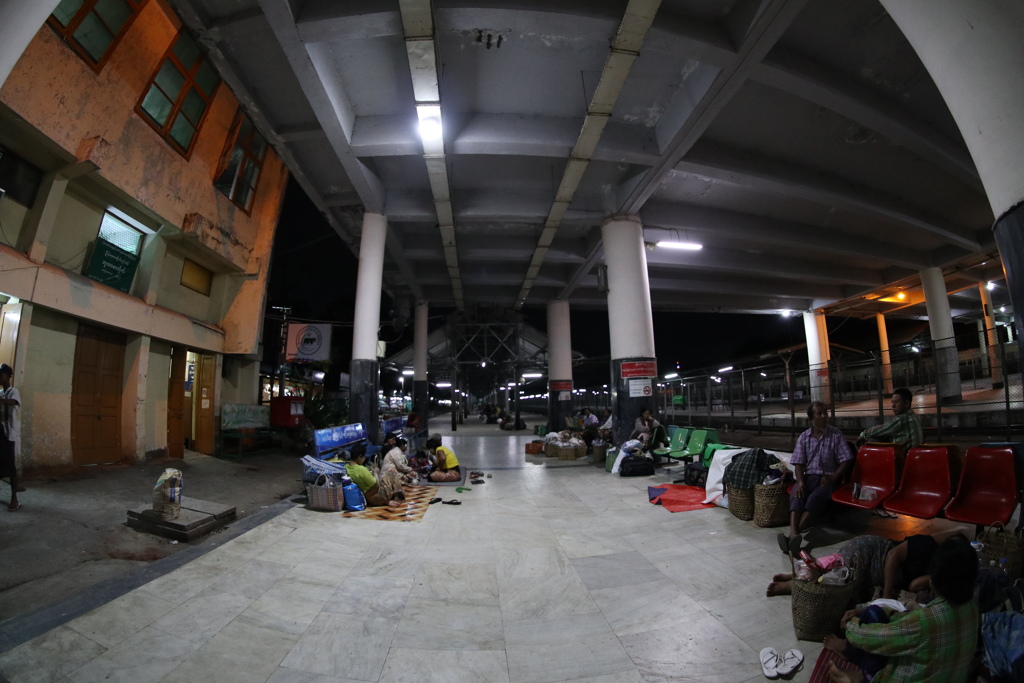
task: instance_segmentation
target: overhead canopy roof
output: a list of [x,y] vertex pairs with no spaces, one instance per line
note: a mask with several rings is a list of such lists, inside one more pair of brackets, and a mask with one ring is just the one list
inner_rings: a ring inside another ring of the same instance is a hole
[[[646,241],[687,240],[704,244],[698,253],[655,248],[647,254],[653,307],[657,310],[760,312],[837,305],[833,311],[870,316],[874,303],[860,310],[861,295],[911,282],[921,268],[940,266],[982,281],[1001,276],[990,228],[993,219],[981,183],[951,115],[915,53],[877,0],[632,0],[476,2],[457,0],[168,0],[207,46],[232,87],[341,237],[356,251],[362,211],[382,212],[390,220],[385,285],[393,296],[428,300],[433,305],[539,306],[566,297],[574,307],[605,307],[595,271],[602,258],[600,226],[609,215],[636,214],[643,220]],[[421,141],[418,118],[440,119],[443,139]]]

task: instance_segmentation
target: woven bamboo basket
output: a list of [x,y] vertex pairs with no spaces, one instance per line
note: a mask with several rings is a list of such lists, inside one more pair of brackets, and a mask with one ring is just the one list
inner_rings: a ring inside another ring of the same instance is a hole
[[792,588],[792,610],[793,624],[797,639],[817,642],[821,642],[825,636],[838,631],[840,621],[850,602],[856,585],[853,581],[841,586],[822,585],[815,582],[793,580],[791,584]]
[[552,457],[556,458],[559,457],[559,448],[556,444],[552,443],[545,443],[544,453],[546,457]]
[[783,526],[789,523],[790,514],[789,507],[789,496],[786,486],[782,484],[766,485],[757,484],[754,488],[754,509],[753,520],[758,527],[772,527]]
[[746,521],[753,519],[754,515],[754,489],[738,489],[729,487],[728,493],[729,501],[729,510],[735,517],[741,520]]

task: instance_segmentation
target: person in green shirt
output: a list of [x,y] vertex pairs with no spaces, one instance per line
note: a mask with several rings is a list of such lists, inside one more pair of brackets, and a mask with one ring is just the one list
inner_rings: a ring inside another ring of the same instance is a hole
[[895,419],[886,424],[868,428],[861,433],[856,443],[857,448],[870,441],[903,444],[907,450],[919,446],[923,441],[923,430],[918,416],[911,410],[913,398],[911,391],[904,387],[894,389],[891,399],[891,404]]
[[826,637],[826,646],[859,665],[857,670],[846,672],[831,664],[829,670],[830,679],[839,683],[857,683],[868,680],[862,661],[879,656],[886,657],[884,665],[870,680],[874,683],[966,683],[969,679],[979,631],[979,612],[973,598],[973,589],[978,569],[977,556],[965,536],[957,535],[937,547],[930,562],[928,578],[935,598],[919,609],[882,615],[878,618],[868,619],[870,611],[881,608],[861,606],[846,613],[840,623],[846,632],[846,640]]
[[461,470],[459,462],[453,451],[449,448],[442,446],[440,435],[435,433],[431,435],[426,444],[426,449],[434,461],[435,469],[430,473],[428,478],[432,481],[440,482],[457,481],[462,478]]
[[379,482],[372,471],[366,467],[366,460],[365,447],[358,443],[351,451],[350,459],[346,467],[347,474],[363,493],[368,505],[374,507],[380,507],[397,505],[405,500],[405,495],[400,485],[388,478],[383,478]]

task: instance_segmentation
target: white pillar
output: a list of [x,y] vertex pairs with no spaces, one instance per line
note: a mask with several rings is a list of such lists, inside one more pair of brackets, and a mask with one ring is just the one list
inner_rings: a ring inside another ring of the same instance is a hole
[[602,227],[602,236],[606,262],[608,269],[608,303],[611,359],[630,358],[655,358],[655,350],[650,293],[642,225],[636,216],[610,218]]
[[941,267],[929,267],[920,272],[929,322],[930,332],[934,346],[937,388],[937,398],[944,403],[954,403],[962,400],[959,364],[946,285]]
[[886,396],[891,396],[893,389],[891,358],[887,334],[886,320],[883,313],[877,313],[876,318],[881,354],[881,359],[882,373],[884,385],[884,392]]
[[417,301],[415,308],[414,333],[414,352],[413,356],[414,372],[413,381],[427,381],[428,377],[428,328],[429,306],[426,301]]
[[4,84],[14,67],[33,38],[59,3],[59,0],[0,0],[0,88]]
[[997,356],[998,336],[996,332],[994,313],[987,283],[981,282],[979,286],[980,301],[982,305],[983,318],[977,322],[982,328],[980,335],[981,347],[983,362],[991,373],[992,384],[993,388],[1003,388],[1002,368]]
[[385,216],[373,213],[364,213],[359,258],[354,317],[353,346],[353,360],[376,360],[377,336],[380,319],[380,308],[384,254],[387,231],[387,221]]
[[548,377],[552,380],[572,380],[571,334],[569,302],[564,300],[556,300],[548,303],[547,308],[548,360]]
[[883,6],[911,44],[937,87],[957,124],[977,168],[994,214],[997,218],[1024,197],[1024,106],[1024,44],[1019,35],[1024,22],[1024,4],[1016,0],[880,0]]
[[809,368],[809,385],[811,393],[811,400],[827,402],[828,398],[828,373],[827,357],[822,349],[827,347],[827,340],[823,348],[820,319],[823,321],[825,317],[813,311],[804,311],[803,316]]

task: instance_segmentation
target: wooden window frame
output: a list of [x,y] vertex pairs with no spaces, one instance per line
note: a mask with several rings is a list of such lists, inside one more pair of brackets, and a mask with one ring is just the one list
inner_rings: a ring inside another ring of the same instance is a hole
[[[221,187],[216,188],[247,215],[251,215],[259,185],[263,177],[263,164],[267,156],[269,145],[266,140],[260,133],[252,120],[240,106],[237,112],[223,153],[214,178],[215,188],[220,177],[227,169],[236,147],[240,147],[242,151],[242,158],[234,174],[230,191],[225,193]],[[246,167],[246,162],[252,162],[256,167],[258,174],[256,183],[252,188],[248,206],[239,203],[237,191],[239,183],[243,182],[243,174]],[[257,135],[263,142],[262,156],[258,156],[252,152],[252,142]],[[251,129],[247,140],[239,140],[245,120],[249,122]]]
[[[52,13],[47,19],[47,23],[58,35],[65,44],[73,51],[96,73],[100,73],[123,37],[128,31],[149,0],[124,0],[132,9],[132,13],[117,33],[113,33],[113,39],[101,58],[94,62],[92,57],[78,41],[74,38],[74,34],[84,20],[93,10],[100,0],[84,0],[83,5],[75,14],[66,26],[62,26]],[[102,22],[102,18],[97,14],[97,18]]]
[[[186,159],[190,159],[218,91],[224,81],[217,72],[218,81],[212,92],[207,95],[195,81],[195,77],[205,62],[209,62],[209,58],[199,42],[181,28],[170,44],[146,85],[135,107],[136,113],[173,149]],[[159,124],[142,106],[151,89],[158,86],[156,81],[166,61],[170,61],[185,79],[163,125]],[[195,133],[187,150],[171,137],[171,130],[192,86],[205,104],[205,108],[195,127]],[[187,69],[173,51],[182,35],[186,35],[199,47],[201,55],[191,69]]]

